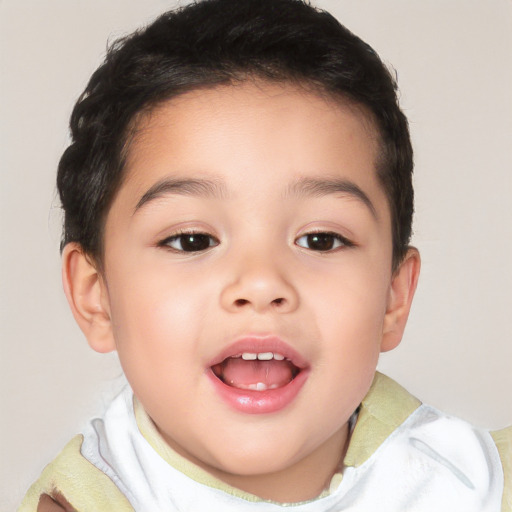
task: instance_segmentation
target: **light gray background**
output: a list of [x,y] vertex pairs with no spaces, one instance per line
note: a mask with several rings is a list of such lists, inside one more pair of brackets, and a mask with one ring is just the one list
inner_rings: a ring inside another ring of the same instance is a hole
[[[333,12],[344,24],[371,44],[398,72],[403,107],[409,118],[416,152],[416,213],[414,242],[423,254],[422,277],[403,345],[381,359],[381,368],[426,402],[485,427],[497,428],[512,423],[512,6],[511,0],[318,0],[316,4]],[[162,0],[0,0],[0,165],[0,294],[0,390],[1,396],[0,475],[0,510],[12,511],[29,484],[90,415],[100,412],[105,401],[118,387],[120,370],[114,355],[99,355],[90,350],[71,317],[61,289],[59,252],[60,218],[54,187],[55,166],[67,142],[67,121],[74,102],[103,55],[107,38],[125,34],[176,3]]]

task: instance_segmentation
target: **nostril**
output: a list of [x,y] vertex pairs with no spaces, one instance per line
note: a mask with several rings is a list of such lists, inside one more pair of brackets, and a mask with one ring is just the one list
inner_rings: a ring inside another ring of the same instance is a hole
[[257,310],[264,309],[268,306],[281,310],[283,308],[285,308],[288,303],[287,299],[283,297],[279,297],[274,299],[269,302],[265,301],[253,300],[241,298],[235,300],[231,303],[234,308],[241,310],[250,305]]

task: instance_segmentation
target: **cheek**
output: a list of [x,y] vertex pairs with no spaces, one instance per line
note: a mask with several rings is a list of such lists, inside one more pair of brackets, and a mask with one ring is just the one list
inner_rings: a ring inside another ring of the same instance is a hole
[[[324,345],[324,350],[320,352],[319,365],[323,366],[322,370],[326,378],[325,384],[332,389],[339,389],[343,393],[352,390],[348,395],[362,398],[370,385],[378,361],[383,332],[383,326],[387,303],[388,287],[387,281],[378,270],[372,271],[354,272],[354,267],[350,267],[353,272],[340,270],[334,279],[324,280],[324,284],[317,284],[308,298],[308,305],[315,311],[314,322],[318,338]],[[357,401],[352,405],[357,405]]]
[[123,278],[124,271],[110,278],[111,316],[118,353],[126,372],[135,371],[138,367],[143,372],[150,370],[153,374],[176,375],[187,366],[182,362],[191,358],[197,348],[197,343],[201,336],[201,319],[204,309],[206,293],[201,284],[178,273],[174,275],[153,268],[144,272],[140,270],[128,280]]
[[368,278],[363,274],[347,273],[319,289],[311,295],[310,302],[315,309],[315,323],[319,344],[323,344],[317,363],[320,372],[313,372],[311,384],[316,386],[318,398],[313,406],[318,414],[324,414],[327,410],[333,422],[328,424],[334,428],[338,425],[339,418],[346,419],[347,411],[354,411],[368,391],[373,379],[380,353],[387,294],[387,287],[381,276],[380,281]]
[[315,310],[319,328],[325,326],[334,332],[358,334],[368,333],[363,339],[367,338],[370,333],[377,334],[382,334],[382,326],[386,310],[389,290],[388,270],[382,266],[355,256],[352,261],[348,261],[323,277],[312,273],[303,287],[309,291],[303,295],[309,309]]

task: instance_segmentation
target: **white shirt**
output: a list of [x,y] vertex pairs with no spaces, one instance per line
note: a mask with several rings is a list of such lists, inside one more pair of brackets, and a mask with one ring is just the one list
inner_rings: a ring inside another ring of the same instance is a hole
[[345,468],[341,480],[333,480],[329,495],[306,502],[286,505],[265,501],[251,501],[201,483],[174,468],[156,451],[141,433],[135,417],[132,391],[128,388],[112,402],[102,419],[93,420],[84,433],[81,454],[110,478],[138,512],[183,512],[188,511],[229,512],[282,511],[285,506],[296,512],[374,512],[500,512],[504,480],[499,454],[490,434],[456,418],[450,417],[429,406],[421,405],[406,418],[362,464]]

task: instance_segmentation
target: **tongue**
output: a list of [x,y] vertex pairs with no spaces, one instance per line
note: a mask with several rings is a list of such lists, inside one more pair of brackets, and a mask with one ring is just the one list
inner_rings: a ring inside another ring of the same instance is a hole
[[276,360],[260,361],[261,360],[248,361],[241,358],[229,358],[223,362],[222,380],[227,384],[236,388],[260,390],[280,388],[292,380],[294,376],[293,367],[289,361],[284,360],[280,361]]

